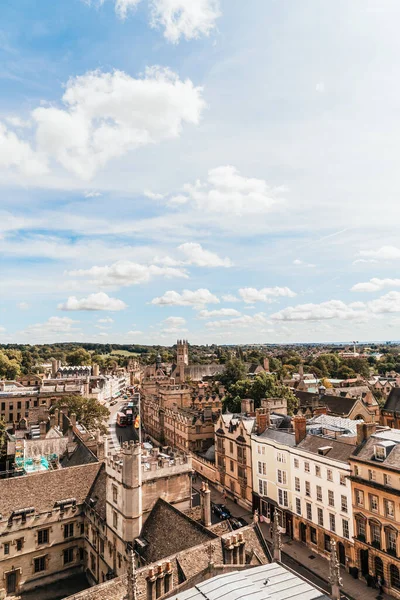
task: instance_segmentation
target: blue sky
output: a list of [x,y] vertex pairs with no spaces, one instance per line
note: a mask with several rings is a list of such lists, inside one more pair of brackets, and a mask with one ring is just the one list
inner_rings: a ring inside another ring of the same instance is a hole
[[116,343],[172,343],[179,336],[196,343],[284,342],[400,339],[400,245],[398,234],[400,172],[399,67],[400,43],[397,30],[400,8],[397,0],[338,0],[329,4],[313,0],[164,0],[68,0],[34,2],[5,0],[0,5],[0,318],[0,342],[110,341]]

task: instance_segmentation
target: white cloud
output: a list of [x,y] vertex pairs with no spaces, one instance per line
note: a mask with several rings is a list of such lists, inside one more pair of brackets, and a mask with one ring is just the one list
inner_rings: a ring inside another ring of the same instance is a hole
[[395,260],[400,259],[400,248],[393,246],[383,246],[376,250],[362,250],[357,254],[364,257],[369,257],[373,259],[384,260]]
[[228,258],[221,258],[215,253],[206,250],[198,243],[185,243],[179,246],[178,250],[185,254],[187,259],[186,264],[192,264],[201,267],[231,267],[233,262]]
[[160,193],[156,193],[151,191],[152,190],[145,190],[144,192],[144,196],[150,199],[156,200],[160,200],[164,198],[164,195]]
[[0,333],[4,333],[6,330],[7,329],[1,326],[0,327]]
[[110,317],[104,317],[106,318],[102,318],[98,319],[98,323],[105,323],[105,324],[109,323],[113,323],[114,321],[115,320]]
[[116,298],[112,298],[103,292],[91,294],[86,298],[79,299],[74,296],[70,296],[65,303],[59,304],[58,308],[65,311],[100,311],[105,310],[114,312],[115,311],[119,311],[127,308],[127,305],[122,301]]
[[21,302],[17,304],[17,307],[21,310],[28,310],[30,306],[28,303],[24,302]]
[[184,270],[170,267],[160,267],[156,265],[144,265],[128,261],[119,261],[109,266],[94,266],[89,269],[80,269],[67,272],[69,275],[75,277],[84,277],[88,279],[91,284],[101,287],[123,287],[149,282],[153,277],[178,278],[188,278],[187,274]]
[[210,318],[218,316],[227,317],[237,317],[241,315],[241,313],[235,309],[224,308],[222,309],[209,311],[207,310],[202,310],[198,313],[198,317],[202,319]]
[[48,334],[69,333],[79,331],[79,329],[74,327],[74,325],[79,322],[67,317],[59,317],[55,316],[49,318],[47,322],[43,323],[39,323],[28,326],[22,333],[24,334],[31,335],[40,336]]
[[371,292],[380,291],[388,287],[400,287],[400,279],[393,279],[387,278],[385,279],[373,278],[366,282],[362,282],[354,285],[351,289],[351,291],[356,292]]
[[400,312],[400,292],[392,291],[385,295],[375,300],[369,302],[367,305],[370,311],[375,314],[382,314],[395,313]]
[[135,9],[141,0],[116,0],[115,5],[115,10],[117,15],[123,20],[127,17],[129,11],[131,11]]
[[227,294],[222,296],[222,300],[226,302],[230,302],[235,303],[233,302],[237,302],[241,301],[235,296],[231,294]]
[[133,336],[137,336],[143,334],[143,332],[138,330],[133,330],[128,332],[128,335]]
[[207,289],[199,289],[195,291],[185,290],[181,293],[174,291],[167,291],[163,296],[155,298],[150,302],[154,305],[171,306],[201,306],[214,303],[219,303],[219,299]]
[[169,41],[176,44],[182,37],[187,40],[199,38],[201,36],[208,36],[215,27],[216,20],[220,15],[219,4],[218,0],[150,0],[151,12],[151,25],[156,28],[160,27],[164,29],[164,37]]
[[86,198],[90,198],[99,197],[103,195],[100,192],[92,190],[93,191],[87,191],[84,193],[84,197]]
[[237,215],[261,214],[269,211],[278,200],[272,189],[267,184],[265,180],[260,179],[243,177],[234,166],[223,166],[209,170],[206,182],[197,181],[193,184],[186,184],[183,189],[184,194],[169,199],[169,205],[179,205],[190,202],[199,210],[203,212],[222,213]]
[[325,85],[324,82],[321,81],[316,84],[315,88],[318,93],[324,93],[325,89]]
[[248,315],[243,315],[239,317],[226,320],[211,321],[206,324],[206,327],[210,329],[218,329],[233,326],[243,328],[249,328],[258,327],[261,325],[269,325],[270,321],[264,313],[258,313],[252,316]]
[[294,265],[299,266],[304,266],[309,268],[313,268],[317,265],[309,263],[305,263],[305,262],[299,259],[295,259],[293,262]]
[[351,264],[377,264],[379,261],[375,259],[357,259]]
[[310,303],[286,308],[278,312],[271,315],[271,319],[281,321],[315,321],[331,319],[344,319],[344,320],[361,318],[365,317],[365,305],[362,303],[354,303],[351,305],[347,305],[343,302],[338,300],[331,300],[317,304]]
[[287,287],[274,287],[272,288],[265,288],[258,290],[254,288],[242,288],[239,290],[239,294],[244,302],[248,303],[261,302],[272,303],[274,298],[281,297],[289,297],[291,298],[296,296],[296,293],[291,290]]
[[[179,137],[184,124],[198,124],[204,107],[201,88],[196,88],[190,80],[181,81],[177,75],[168,69],[154,67],[147,68],[143,77],[136,79],[121,71],[107,73],[93,71],[69,80],[62,98],[64,108],[40,106],[31,113],[37,126],[36,135],[37,148],[43,154],[56,159],[64,168],[84,179],[89,179],[110,160],[140,147]],[[33,168],[34,156],[28,145],[18,140],[13,133],[6,135],[0,128],[0,145],[6,143],[4,153],[0,152],[0,162],[11,167],[15,162],[26,171],[38,170]]]
[[169,317],[163,321],[165,323],[167,327],[171,327],[178,328],[183,327],[186,323],[186,319],[182,317]]
[[5,169],[14,168],[19,171],[24,175],[33,176],[45,174],[48,171],[45,157],[35,152],[28,142],[22,140],[13,132],[9,130],[0,122],[0,167]]

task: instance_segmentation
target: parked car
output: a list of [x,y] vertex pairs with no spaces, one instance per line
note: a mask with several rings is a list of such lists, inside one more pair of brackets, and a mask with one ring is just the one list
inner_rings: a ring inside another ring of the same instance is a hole
[[239,529],[248,525],[248,524],[245,520],[245,519],[238,517],[231,517],[229,520],[233,530]]
[[113,406],[117,404],[117,400],[113,399],[115,400],[113,400],[110,402],[110,406]]
[[232,516],[229,510],[225,505],[221,504],[213,504],[212,509],[214,513],[215,514],[221,519],[223,520],[228,519]]

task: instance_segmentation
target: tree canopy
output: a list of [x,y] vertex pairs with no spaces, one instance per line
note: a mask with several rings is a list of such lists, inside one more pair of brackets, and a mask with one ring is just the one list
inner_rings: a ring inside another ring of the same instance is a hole
[[68,410],[69,414],[75,413],[78,421],[89,431],[94,431],[99,428],[102,433],[107,433],[107,428],[105,422],[108,418],[110,414],[108,408],[102,405],[94,398],[88,398],[76,395],[70,395],[62,398],[53,405],[52,410],[66,406]]

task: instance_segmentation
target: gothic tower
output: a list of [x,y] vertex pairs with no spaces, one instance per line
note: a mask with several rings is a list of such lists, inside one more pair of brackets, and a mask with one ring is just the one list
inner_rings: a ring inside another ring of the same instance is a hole
[[180,382],[183,383],[185,380],[185,367],[189,365],[189,361],[188,340],[177,340],[177,370]]

